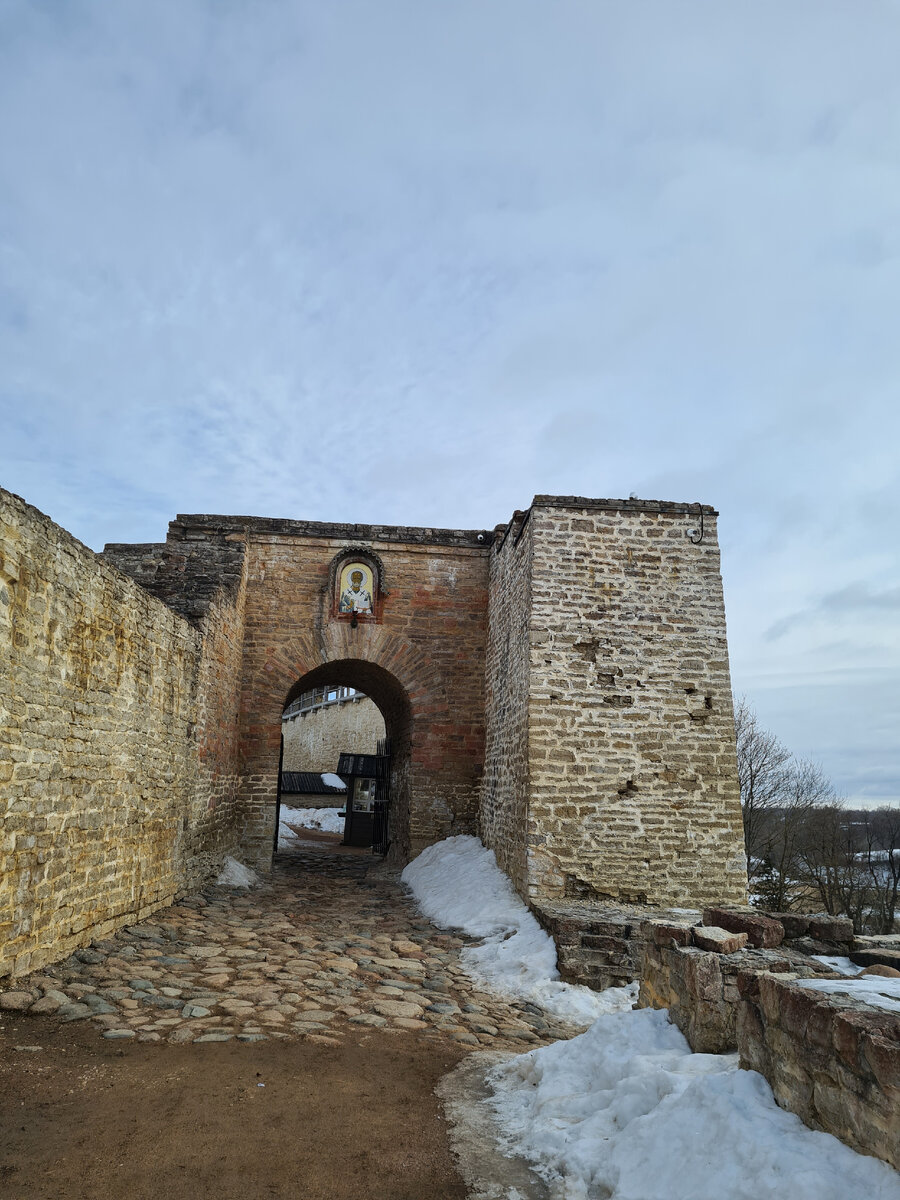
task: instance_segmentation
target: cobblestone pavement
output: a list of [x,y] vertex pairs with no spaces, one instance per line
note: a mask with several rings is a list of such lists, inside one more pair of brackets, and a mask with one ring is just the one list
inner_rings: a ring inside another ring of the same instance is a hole
[[61,1021],[91,1020],[106,1038],[176,1043],[299,1038],[335,1045],[357,1027],[378,1027],[387,1032],[427,1038],[446,1038],[467,1046],[520,1049],[574,1034],[531,1003],[505,1001],[479,990],[458,964],[463,939],[440,930],[423,918],[397,878],[371,859],[299,842],[297,850],[278,856],[271,879],[249,892],[214,886],[50,967],[19,980],[0,996],[0,1008],[52,1015]]

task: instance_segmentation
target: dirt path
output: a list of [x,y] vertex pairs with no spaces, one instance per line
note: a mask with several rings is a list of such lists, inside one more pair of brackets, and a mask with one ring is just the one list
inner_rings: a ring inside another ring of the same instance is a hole
[[[323,1046],[301,1039],[180,1045],[124,1043],[104,1039],[88,1024],[6,1014],[0,1034],[0,1194],[7,1200],[248,1200],[274,1197],[295,1200],[461,1200],[467,1194],[450,1157],[446,1129],[433,1088],[464,1054],[464,1048],[368,1030],[355,1031],[338,1046]],[[14,1049],[18,1046],[41,1046],[40,1050]]]

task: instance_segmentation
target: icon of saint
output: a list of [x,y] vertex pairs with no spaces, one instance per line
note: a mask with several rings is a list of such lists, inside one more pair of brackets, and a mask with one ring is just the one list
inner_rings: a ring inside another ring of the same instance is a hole
[[363,571],[356,569],[350,572],[350,584],[341,594],[338,610],[342,613],[360,613],[373,614],[372,597],[370,591],[363,586],[365,579]]

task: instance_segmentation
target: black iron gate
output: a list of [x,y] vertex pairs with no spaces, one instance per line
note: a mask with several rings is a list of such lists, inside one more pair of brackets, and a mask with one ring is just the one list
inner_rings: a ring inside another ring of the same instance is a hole
[[386,738],[379,741],[377,745],[373,831],[373,853],[385,855],[390,845],[389,813],[390,803],[390,770],[391,764],[390,739]]
[[390,844],[390,741],[386,738],[377,742],[377,754],[340,753],[337,774],[347,782],[347,797],[345,813],[344,845],[372,846],[373,853],[386,854]]

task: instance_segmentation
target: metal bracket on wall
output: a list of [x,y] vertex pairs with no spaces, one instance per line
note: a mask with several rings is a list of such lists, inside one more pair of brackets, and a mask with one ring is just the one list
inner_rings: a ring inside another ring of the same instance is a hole
[[688,530],[688,536],[690,541],[696,545],[700,544],[704,539],[704,515],[702,503],[698,503],[698,508],[700,519],[700,529],[692,528]]

